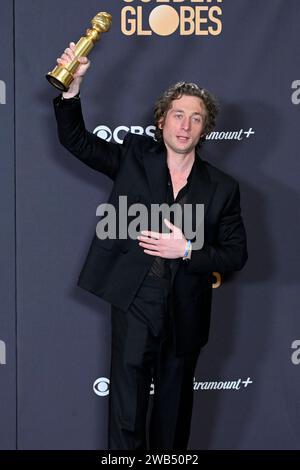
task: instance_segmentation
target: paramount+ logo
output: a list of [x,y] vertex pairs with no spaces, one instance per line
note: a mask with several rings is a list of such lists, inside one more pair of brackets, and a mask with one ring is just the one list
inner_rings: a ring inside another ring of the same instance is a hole
[[123,0],[124,5],[121,11],[121,30],[124,35],[129,36],[150,36],[154,34],[161,36],[169,36],[176,33],[182,36],[217,36],[221,34],[222,30],[222,4],[223,0]]

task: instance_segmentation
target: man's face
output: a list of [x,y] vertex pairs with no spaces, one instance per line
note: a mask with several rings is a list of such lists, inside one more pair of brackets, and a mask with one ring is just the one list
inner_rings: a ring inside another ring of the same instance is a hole
[[193,151],[203,133],[204,123],[206,114],[204,104],[200,97],[184,95],[180,98],[172,101],[171,107],[168,111],[164,121],[162,119],[159,124],[159,128],[162,129],[163,139],[167,148],[178,154],[187,154]]

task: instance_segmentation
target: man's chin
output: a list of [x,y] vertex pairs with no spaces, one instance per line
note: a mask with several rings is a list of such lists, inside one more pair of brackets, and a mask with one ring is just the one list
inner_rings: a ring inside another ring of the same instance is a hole
[[189,142],[188,144],[184,145],[185,144],[179,145],[174,142],[166,142],[166,147],[178,154],[185,155],[183,154],[188,154],[194,151],[196,146],[194,142],[193,143]]
[[195,146],[189,146],[187,147],[178,147],[174,148],[175,152],[179,154],[187,154],[192,152],[195,148]]

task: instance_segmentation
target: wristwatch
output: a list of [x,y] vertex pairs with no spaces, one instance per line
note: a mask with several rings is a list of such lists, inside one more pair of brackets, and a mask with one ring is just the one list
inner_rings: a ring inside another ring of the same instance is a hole
[[185,251],[182,259],[185,261],[189,261],[191,258],[191,253],[192,249],[191,240],[187,240]]

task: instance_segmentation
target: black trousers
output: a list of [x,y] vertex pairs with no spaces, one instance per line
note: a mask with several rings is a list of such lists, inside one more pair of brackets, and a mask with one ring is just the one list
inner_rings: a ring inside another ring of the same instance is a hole
[[152,412],[150,418],[148,439],[150,450],[187,449],[190,431],[193,403],[193,379],[199,352],[177,357],[174,350],[173,322],[169,304],[170,285],[167,279],[154,279],[147,277],[143,283],[129,309],[125,312],[112,306],[111,321],[112,333],[109,407],[108,450],[129,450],[147,449],[146,422],[150,396],[150,385],[153,376],[154,382],[154,392]]

